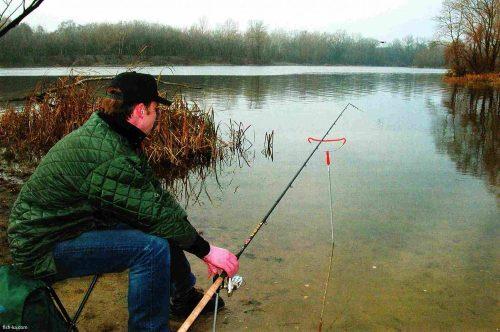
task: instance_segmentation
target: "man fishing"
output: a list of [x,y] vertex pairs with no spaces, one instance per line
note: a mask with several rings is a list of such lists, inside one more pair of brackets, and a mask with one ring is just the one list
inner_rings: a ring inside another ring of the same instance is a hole
[[[26,276],[46,280],[51,282],[68,278],[123,271],[129,268],[129,285],[128,289],[129,331],[168,331],[169,313],[180,318],[187,316],[204,295],[194,287],[196,279],[192,273],[184,251],[194,254],[205,262],[211,275],[224,271],[232,277],[239,268],[237,257],[227,250],[211,245],[201,237],[189,222],[186,213],[169,193],[162,189],[141,149],[141,142],[153,129],[157,116],[157,104],[171,105],[169,101],[159,96],[154,76],[133,72],[116,75],[107,89],[100,110],[96,112],[79,128],[66,136],[54,145],[42,160],[31,177],[23,186],[11,211],[8,229],[8,240],[15,267]],[[205,309],[205,313],[214,310],[213,298]],[[217,308],[222,308],[225,304],[220,300]]]

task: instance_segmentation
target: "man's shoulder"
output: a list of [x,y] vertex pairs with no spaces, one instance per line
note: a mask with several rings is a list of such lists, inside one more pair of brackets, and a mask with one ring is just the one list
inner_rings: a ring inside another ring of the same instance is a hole
[[127,144],[125,140],[115,132],[94,112],[89,119],[79,128],[68,134],[55,144],[42,159],[35,172],[36,173],[44,174],[44,171],[52,173],[55,167],[62,169],[74,169],[79,168],[82,172],[108,161],[124,156],[132,156],[133,152]]
[[98,114],[98,112],[94,112],[84,124],[70,133],[64,138],[69,139],[73,139],[85,137],[99,139],[103,138],[112,139],[116,137],[110,127],[102,120]]
[[86,122],[82,126],[68,134],[55,144],[51,152],[62,150],[70,150],[74,149],[85,150],[92,150],[102,152],[116,153],[120,148],[120,147],[125,145],[125,141],[115,132],[110,128],[108,124],[100,118],[97,112],[94,112]]

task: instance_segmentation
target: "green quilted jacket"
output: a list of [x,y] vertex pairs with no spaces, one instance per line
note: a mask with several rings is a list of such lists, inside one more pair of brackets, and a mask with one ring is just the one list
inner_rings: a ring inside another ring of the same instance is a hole
[[162,189],[144,155],[137,153],[134,144],[124,136],[119,133],[96,111],[81,127],[66,136],[54,145],[44,157],[30,178],[23,186],[12,208],[7,232],[9,244],[15,267],[25,275],[36,278],[41,278],[57,273],[52,253],[55,243],[78,236],[83,232],[104,226],[110,221],[127,223],[136,229],[171,240],[183,248],[191,247],[198,237],[196,231],[187,220],[185,212],[170,194]]

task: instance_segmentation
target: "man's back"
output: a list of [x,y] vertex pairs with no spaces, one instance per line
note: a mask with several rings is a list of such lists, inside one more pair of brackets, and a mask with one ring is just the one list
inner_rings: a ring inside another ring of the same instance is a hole
[[93,209],[89,202],[82,194],[81,188],[87,177],[96,166],[118,154],[129,154],[133,151],[125,145],[125,140],[107,126],[95,112],[83,126],[69,134],[54,145],[41,162],[33,174],[22,188],[16,201],[13,206],[9,220],[8,234],[11,251],[14,260],[14,264],[20,271],[41,277],[47,272],[53,270],[53,261],[49,252],[55,242],[62,241],[94,227]]

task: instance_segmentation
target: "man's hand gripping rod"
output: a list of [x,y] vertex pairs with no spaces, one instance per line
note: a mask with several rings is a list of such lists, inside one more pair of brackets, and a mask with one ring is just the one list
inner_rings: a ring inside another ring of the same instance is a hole
[[[275,208],[279,203],[286,193],[291,187],[293,183],[312,157],[326,137],[349,106],[350,106],[360,111],[362,111],[357,107],[349,102],[343,109],[332,124],[313,150],[288,184],[285,189],[281,194],[262,220],[257,226],[249,237],[245,240],[244,244],[236,256],[239,260],[239,258],[261,228],[267,221],[267,220]],[[227,274],[224,272],[218,276],[210,288],[205,293],[205,294],[198,304],[178,330],[178,332],[186,332],[194,322],[206,305],[222,284]]]

